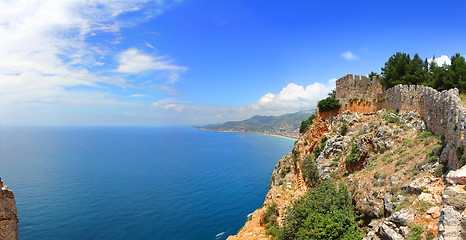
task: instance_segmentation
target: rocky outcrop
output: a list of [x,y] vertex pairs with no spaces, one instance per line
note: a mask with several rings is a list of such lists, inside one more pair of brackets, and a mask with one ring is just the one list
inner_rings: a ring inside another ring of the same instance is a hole
[[[317,109],[317,117],[306,132],[296,142],[292,153],[286,162],[281,160],[274,171],[271,184],[264,206],[274,202],[279,202],[280,222],[284,212],[284,206],[289,206],[291,200],[302,195],[307,185],[302,176],[303,159],[312,159],[320,179],[327,179],[348,185],[356,210],[362,214],[365,239],[435,239],[466,239],[466,167],[459,169],[466,161],[466,141],[464,137],[466,126],[466,111],[459,98],[457,89],[440,92],[428,87],[398,85],[385,91],[375,78],[371,79],[358,76],[348,75],[336,81],[336,96],[343,106],[339,109],[321,113]],[[251,221],[246,224],[253,223],[266,208],[262,207],[256,211]],[[234,239],[244,239],[242,234],[246,233],[243,228]],[[292,159],[292,170],[283,172],[283,167],[291,164]],[[263,227],[260,238],[268,238]],[[249,235],[249,239],[254,239],[254,235]],[[300,194],[293,193],[298,189]],[[260,219],[255,226],[260,225]]]
[[13,192],[6,187],[0,177],[0,239],[5,240],[14,240],[18,239],[18,217],[17,219],[18,214],[15,201]]
[[466,190],[465,179],[466,165],[460,169],[455,171],[451,171],[446,177],[448,183],[452,184],[445,189],[442,199],[443,201],[443,209],[440,216],[440,220],[438,225],[439,231],[438,236],[439,240],[454,239],[466,239]]

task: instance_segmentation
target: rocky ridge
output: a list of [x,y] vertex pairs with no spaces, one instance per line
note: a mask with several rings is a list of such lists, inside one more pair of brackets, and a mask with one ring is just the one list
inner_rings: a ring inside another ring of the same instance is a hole
[[372,113],[364,113],[345,111],[333,116],[318,117],[310,127],[297,141],[292,153],[285,156],[278,162],[272,175],[269,192],[263,206],[254,212],[250,220],[236,236],[230,236],[229,239],[268,239],[263,222],[262,215],[269,205],[274,202],[278,204],[279,214],[277,221],[280,225],[285,212],[286,207],[291,205],[292,200],[303,196],[308,188],[308,184],[302,173],[302,163],[304,158],[312,156],[320,179],[330,179],[337,182],[343,181],[349,186],[356,208],[363,216],[363,227],[366,239],[406,239],[416,233],[422,239],[465,239],[466,225],[466,192],[464,184],[466,183],[466,167],[445,174],[448,168],[439,162],[446,144],[442,138],[426,131],[426,124],[418,112],[399,112],[383,110]]
[[7,240],[14,240],[18,239],[18,214],[15,201],[13,192],[7,188],[7,187],[0,178],[0,239]]
[[400,85],[384,90],[377,79],[348,75],[336,81],[336,98],[343,104],[340,109],[322,113],[317,110],[318,116],[310,126],[308,131],[300,135],[288,160],[280,160],[272,175],[270,189],[263,206],[254,213],[251,219],[239,233],[228,239],[256,239],[259,235],[264,239],[268,238],[264,222],[263,213],[273,203],[277,203],[278,215],[276,221],[278,225],[282,224],[285,208],[291,205],[291,201],[302,196],[312,183],[302,175],[308,166],[304,162],[310,159],[317,170],[319,179],[329,179],[336,182],[343,182],[349,186],[356,209],[362,214],[362,227],[365,239],[466,239],[466,151],[465,153],[466,110],[462,104],[457,89],[439,92],[429,87]]

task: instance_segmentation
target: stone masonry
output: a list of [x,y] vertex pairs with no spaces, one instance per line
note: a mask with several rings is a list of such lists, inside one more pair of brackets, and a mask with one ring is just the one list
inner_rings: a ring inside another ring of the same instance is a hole
[[466,110],[462,103],[457,89],[452,89],[440,92],[432,88],[426,86],[402,85],[398,85],[386,90],[383,89],[379,81],[374,77],[371,79],[367,77],[349,74],[336,81],[336,96],[342,105],[342,110],[345,110],[347,105],[350,105],[350,100],[364,100],[371,103],[368,107],[373,111],[381,109],[392,109],[400,111],[416,111],[420,113],[426,123],[429,130],[436,134],[445,136],[445,140],[447,145],[441,156],[441,162],[448,165],[450,169],[454,170],[460,167],[458,160],[466,155],[457,156],[457,149],[461,148],[466,149],[466,140],[464,139],[466,114]]

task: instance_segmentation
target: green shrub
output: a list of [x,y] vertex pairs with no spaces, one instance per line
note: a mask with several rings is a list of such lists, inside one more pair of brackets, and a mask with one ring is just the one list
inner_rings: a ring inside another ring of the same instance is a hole
[[400,123],[400,118],[398,117],[390,117],[386,116],[385,119],[388,123]]
[[278,205],[274,202],[268,206],[266,210],[262,215],[262,221],[264,225],[264,227],[268,230],[265,232],[269,235],[276,236],[278,229],[278,225],[277,220],[279,216]]
[[[396,207],[395,212],[399,211],[405,207],[409,202],[406,198],[403,202],[399,203]],[[402,193],[403,195],[403,190]]]
[[317,115],[313,114],[306,120],[302,121],[300,126],[299,131],[301,133],[303,133],[309,129],[309,126],[316,117],[316,116]]
[[282,168],[280,172],[280,177],[283,178],[287,175],[286,174],[290,172],[291,171],[291,167],[290,166],[286,166]]
[[422,212],[424,212],[432,205],[422,200],[420,201],[419,201],[417,205],[418,205],[418,209]]
[[432,137],[433,135],[433,133],[429,131],[422,131],[424,132],[419,132],[417,137],[422,140],[423,140],[428,137]]
[[464,166],[466,164],[466,160],[463,156],[464,152],[464,148],[461,146],[462,147],[457,147],[456,152],[457,157],[458,161],[458,162],[460,165],[460,167]]
[[340,132],[340,135],[345,136],[347,132],[348,128],[346,124],[342,124]]
[[359,157],[359,155],[357,153],[357,145],[353,142],[351,142],[351,152],[345,160],[346,163],[353,163],[357,161]]
[[429,230],[427,230],[426,233],[426,238],[427,240],[431,240],[435,239],[435,236],[433,232]]
[[435,172],[435,176],[437,177],[441,177],[448,171],[448,167],[447,165],[443,165],[443,164],[439,166],[438,166]]
[[311,154],[312,155],[309,155],[304,159],[301,167],[302,167],[301,171],[302,171],[304,179],[306,179],[312,187],[314,185],[318,182],[319,179],[318,172],[316,165],[314,163],[315,156]]
[[293,163],[295,167],[297,164],[297,157],[294,153],[292,156]]
[[329,96],[329,97],[319,101],[318,104],[319,112],[327,112],[333,110],[339,109],[341,106],[341,105],[338,100],[334,97]]
[[414,224],[410,229],[408,240],[421,240],[422,238],[422,234],[424,231],[424,227],[420,225]]
[[319,146],[316,146],[314,149],[314,153],[317,158],[320,154],[322,150]]
[[413,141],[409,139],[405,139],[407,140],[404,140],[402,145],[405,147],[413,147],[414,145]]
[[456,123],[453,127],[453,131],[457,131],[457,126]]
[[283,222],[283,226],[280,230],[278,237],[281,240],[295,239],[299,240],[303,239],[345,239],[358,240],[362,239],[361,233],[352,201],[349,192],[344,184],[340,184],[338,188],[329,181],[321,183],[316,189],[312,189],[303,197],[293,203],[293,207],[288,209]]
[[321,139],[321,149],[323,150],[325,147],[326,141],[328,140],[326,136],[323,136]]

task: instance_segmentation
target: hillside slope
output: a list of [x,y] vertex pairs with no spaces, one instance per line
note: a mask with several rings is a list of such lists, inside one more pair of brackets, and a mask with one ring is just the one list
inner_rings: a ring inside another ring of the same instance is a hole
[[337,96],[342,104],[341,109],[332,112],[320,113],[305,133],[301,134],[291,153],[280,159],[273,171],[268,193],[263,206],[254,212],[251,218],[237,234],[228,239],[269,239],[264,222],[264,214],[273,203],[277,203],[278,215],[276,222],[281,226],[287,207],[291,205],[293,199],[297,199],[304,195],[314,180],[302,175],[308,172],[309,164],[305,162],[310,160],[318,171],[318,181],[328,180],[345,183],[350,190],[352,199],[357,211],[361,213],[361,223],[364,239],[466,239],[466,170],[464,152],[465,111],[459,99],[457,90],[438,92],[430,88],[419,86],[397,86],[383,92],[375,79],[360,78],[349,75],[337,81]]
[[301,111],[294,113],[286,114],[278,116],[262,116],[256,115],[249,119],[241,121],[232,121],[221,124],[217,124],[195,127],[197,128],[211,131],[234,132],[245,132],[258,133],[269,134],[287,137],[297,139],[299,136],[299,131],[298,131],[301,121],[305,120],[315,111]]

